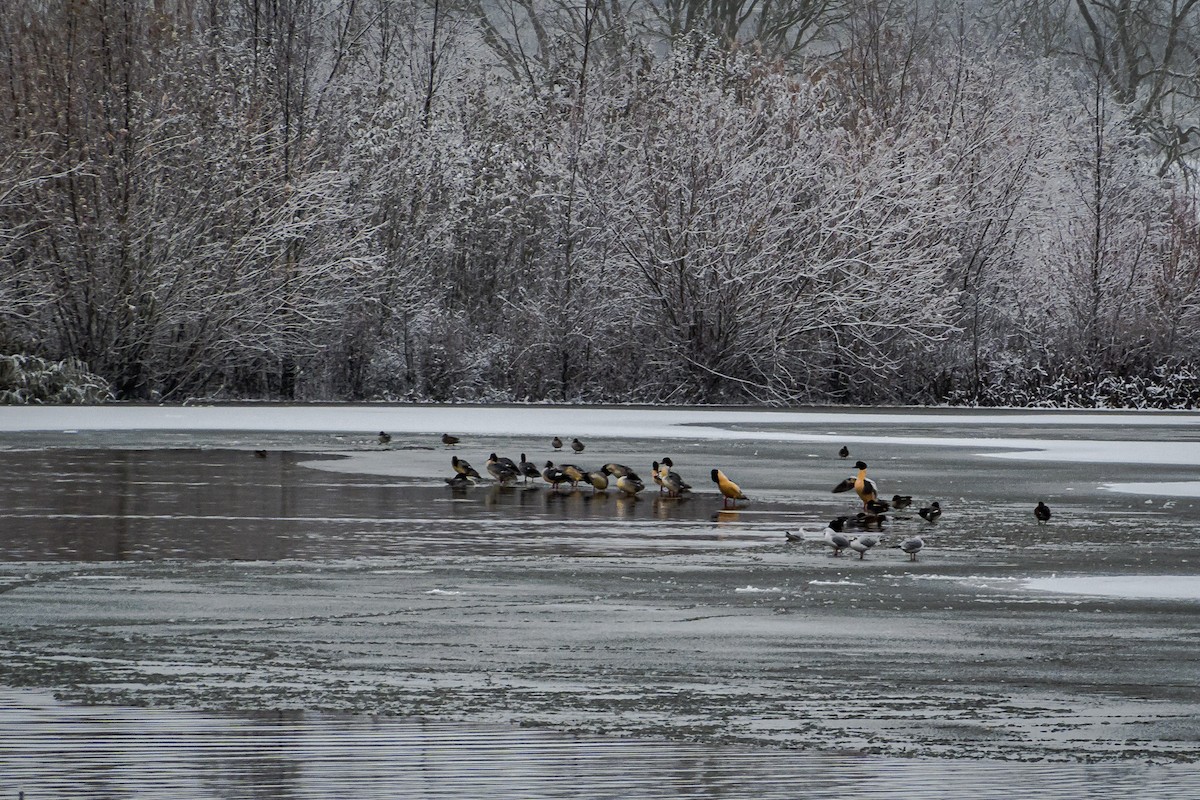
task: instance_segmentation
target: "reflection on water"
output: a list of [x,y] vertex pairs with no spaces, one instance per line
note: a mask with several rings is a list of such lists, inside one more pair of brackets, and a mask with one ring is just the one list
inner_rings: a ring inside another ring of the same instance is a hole
[[5,736],[0,737],[0,796],[38,799],[98,800],[118,797],[282,800],[286,798],[580,798],[757,798],[836,797],[1003,800],[1013,797],[1194,799],[1200,789],[1200,771],[1189,765],[1148,768],[1142,764],[1092,765],[878,758],[860,754],[736,749],[657,741],[573,737],[546,731],[379,718],[290,713],[218,716],[114,707],[83,707],[60,704],[41,693],[0,690]]
[[726,525],[735,524],[739,521],[741,512],[737,510],[727,509],[723,509],[714,513],[712,516],[713,521],[717,523]]
[[[4,473],[0,482],[0,561],[94,561],[173,558],[270,560],[403,555],[470,548],[473,553],[502,555],[520,551],[575,554],[613,547],[662,551],[678,547],[681,530],[690,546],[708,540],[731,544],[727,531],[711,530],[712,498],[670,498],[650,492],[635,498],[583,488],[554,490],[539,482],[503,487],[487,483],[463,489],[384,477],[319,472],[301,464],[315,460],[312,454],[279,453],[265,459],[237,450],[54,450],[5,453]],[[748,526],[742,544],[761,536]],[[618,542],[613,523],[622,523]]]

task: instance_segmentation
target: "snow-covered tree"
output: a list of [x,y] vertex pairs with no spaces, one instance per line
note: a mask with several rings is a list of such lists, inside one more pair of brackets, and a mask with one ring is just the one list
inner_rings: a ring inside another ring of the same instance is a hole
[[124,398],[219,397],[818,402],[1184,402],[1200,357],[1194,135],[1196,1],[1005,0],[1002,4],[666,0],[207,0],[203,3],[114,0],[98,4],[13,0],[0,6],[0,351],[87,366]]

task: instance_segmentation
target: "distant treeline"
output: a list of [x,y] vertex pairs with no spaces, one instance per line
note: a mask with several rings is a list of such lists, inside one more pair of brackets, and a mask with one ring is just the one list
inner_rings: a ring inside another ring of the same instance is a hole
[[[85,390],[58,395],[162,400],[223,399],[925,404],[1190,407],[1200,400],[1200,217],[1194,181],[1200,135],[1197,3],[1012,0],[981,4],[822,0],[111,0],[102,4],[9,0],[0,7],[0,351],[11,374],[78,375]],[[36,392],[8,390],[7,401],[37,402]]]

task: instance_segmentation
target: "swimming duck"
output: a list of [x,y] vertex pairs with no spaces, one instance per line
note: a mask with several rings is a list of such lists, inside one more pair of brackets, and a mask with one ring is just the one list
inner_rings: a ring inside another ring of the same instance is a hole
[[526,484],[529,478],[537,479],[542,476],[536,465],[527,460],[525,453],[521,453],[518,465],[518,472],[524,477]]
[[457,472],[454,476],[445,478],[445,482],[452,488],[465,488],[473,485],[472,481],[465,475]]
[[942,512],[939,501],[934,501],[929,506],[921,508],[918,512],[921,517],[932,523],[936,521],[941,516]]
[[567,477],[571,483],[573,488],[577,487],[578,482],[584,480],[586,476],[586,472],[574,464],[560,464],[559,468]]
[[586,446],[577,438],[573,438],[571,444],[572,450],[578,454],[583,452]]
[[602,471],[590,471],[585,474],[585,479],[593,486],[593,494],[597,491],[606,491],[609,484],[608,474]]
[[380,445],[385,445],[389,444],[392,440],[391,435],[386,432],[382,431],[378,433],[378,440]]
[[859,529],[868,530],[881,530],[883,526],[887,521],[886,515],[869,512],[858,512],[853,519],[853,525]]
[[723,497],[723,507],[727,506],[731,501],[748,499],[741,490],[739,486],[726,477],[719,469],[714,468],[711,472],[711,478],[713,482],[717,484],[719,490]]
[[916,561],[918,552],[923,548],[924,544],[923,539],[919,536],[915,536],[903,540],[899,546],[901,550],[910,556],[910,561]]
[[553,437],[551,444],[554,450],[560,450],[563,445],[562,440],[557,436]]
[[263,459],[267,458],[268,454],[266,450],[258,449],[254,451],[255,457]]
[[852,538],[849,544],[849,548],[859,553],[860,561],[864,557],[866,552],[878,544],[879,540],[878,536],[870,534],[858,536]]
[[846,458],[849,456],[850,452],[847,446],[842,446],[838,452],[839,456],[842,458]]
[[901,510],[911,505],[912,500],[912,496],[904,496],[896,494],[893,497],[891,501],[893,508],[897,510]]
[[628,470],[625,474],[618,476],[616,484],[618,489],[630,496],[634,496],[638,493],[644,490],[645,486],[643,482],[637,474]]
[[690,491],[690,485],[683,481],[681,477],[677,473],[668,471],[663,478],[663,486],[667,491],[669,497],[679,497],[685,492]]
[[459,474],[471,478],[481,479],[481,475],[464,459],[460,459],[456,456],[452,456],[451,462],[453,469]]
[[1051,516],[1050,508],[1043,502],[1040,500],[1034,510],[1034,514],[1039,524],[1042,523],[1048,522]]
[[882,514],[890,509],[890,504],[888,501],[876,499],[872,499],[865,503],[865,509],[867,513],[878,515]]
[[833,555],[840,556],[843,550],[850,546],[851,538],[844,533],[844,526],[847,520],[847,517],[839,517],[830,522],[824,533],[824,542],[834,550]]
[[684,481],[679,474],[673,471],[673,461],[668,457],[664,457],[659,468],[662,481],[662,485],[667,491],[669,495],[675,497],[692,488],[689,484]]
[[561,483],[570,482],[568,476],[560,469],[555,467],[553,461],[547,461],[544,469],[541,474],[542,478],[556,490]]
[[451,435],[447,433],[441,435],[441,440],[444,446],[449,447],[455,446],[460,442],[460,438]]
[[500,483],[506,485],[510,485],[515,482],[518,476],[518,472],[515,464],[508,459],[498,459],[496,453],[491,453],[489,456],[485,466],[490,475]]

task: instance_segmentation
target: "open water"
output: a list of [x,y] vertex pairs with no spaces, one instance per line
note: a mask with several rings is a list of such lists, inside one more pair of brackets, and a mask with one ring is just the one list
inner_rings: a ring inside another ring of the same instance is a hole
[[[975,447],[920,446],[921,435],[1188,442],[1200,426],[1076,427],[923,424],[917,413],[898,444],[882,426],[876,442],[854,444],[884,494],[912,494],[915,507],[938,499],[945,515],[933,525],[908,512],[890,515],[883,543],[865,556],[835,556],[818,540],[825,521],[857,510],[854,497],[828,490],[854,470],[830,446],[794,442],[624,439],[590,441],[586,457],[551,452],[547,442],[480,436],[447,451],[430,435],[399,435],[385,448],[369,434],[182,432],[6,433],[0,480],[0,686],[0,798],[307,797],[1123,797],[1200,797],[1199,500],[1186,496],[1116,492],[1103,487],[1192,480],[1195,466],[1000,460]],[[649,474],[649,461],[669,454],[694,491],[684,499],[660,497],[652,488],[636,499],[538,485],[451,490],[443,481],[454,453],[482,468],[491,452],[594,465],[619,460]],[[1049,581],[1108,578],[1132,588],[1113,595],[1040,591]],[[752,502],[726,510],[706,475],[716,465],[739,482]],[[892,545],[915,533],[927,540],[915,563]],[[1030,510],[1039,498],[1055,509],[1050,525],[1037,525]],[[1140,596],[1137,586],[1171,586],[1165,596]],[[788,542],[783,531],[804,531],[805,542]]]

